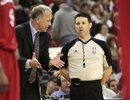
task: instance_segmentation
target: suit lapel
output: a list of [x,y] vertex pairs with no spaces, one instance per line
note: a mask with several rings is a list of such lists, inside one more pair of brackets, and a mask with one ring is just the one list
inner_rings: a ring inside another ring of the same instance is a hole
[[31,31],[30,26],[28,21],[26,25],[25,23],[26,35],[27,33],[27,39],[30,45],[32,50],[33,50],[33,43]]

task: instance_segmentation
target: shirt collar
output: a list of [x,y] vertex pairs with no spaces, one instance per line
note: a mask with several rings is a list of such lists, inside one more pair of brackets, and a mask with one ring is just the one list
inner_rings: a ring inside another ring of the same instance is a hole
[[37,32],[37,31],[32,25],[30,20],[29,22],[32,35],[33,37]]

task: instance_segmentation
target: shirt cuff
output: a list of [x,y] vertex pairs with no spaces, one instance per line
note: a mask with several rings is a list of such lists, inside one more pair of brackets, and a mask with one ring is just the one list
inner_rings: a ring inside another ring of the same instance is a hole
[[28,59],[26,62],[25,68],[27,69],[31,68],[30,64],[28,63],[32,60]]

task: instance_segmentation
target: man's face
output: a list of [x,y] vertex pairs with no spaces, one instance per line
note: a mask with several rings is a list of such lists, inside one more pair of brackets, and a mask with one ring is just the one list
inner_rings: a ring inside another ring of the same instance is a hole
[[40,32],[46,32],[51,24],[52,17],[52,13],[51,12],[46,10],[43,14],[44,15],[42,15],[37,18],[37,23],[39,33]]
[[48,84],[47,88],[49,89],[47,89],[49,94],[51,95],[53,92],[58,90],[58,86],[57,83],[56,83],[52,81],[51,80]]
[[106,36],[109,31],[108,27],[106,25],[102,25],[100,33],[105,36]]
[[110,84],[110,89],[112,90],[116,93],[118,93],[118,82],[116,81],[112,81]]
[[89,22],[87,18],[83,17],[77,17],[75,21],[75,23],[76,29],[79,34],[79,35],[83,35],[84,33],[84,36],[87,32],[88,34],[92,25],[93,24]]

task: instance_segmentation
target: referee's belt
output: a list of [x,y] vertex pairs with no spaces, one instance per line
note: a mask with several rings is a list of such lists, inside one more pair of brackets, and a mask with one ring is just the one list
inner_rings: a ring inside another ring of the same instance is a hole
[[100,82],[100,78],[99,80],[91,80],[87,81],[86,79],[86,81],[82,81],[78,78],[72,78],[71,80],[71,84],[74,85],[79,86],[80,85],[84,85],[90,83],[95,83]]

